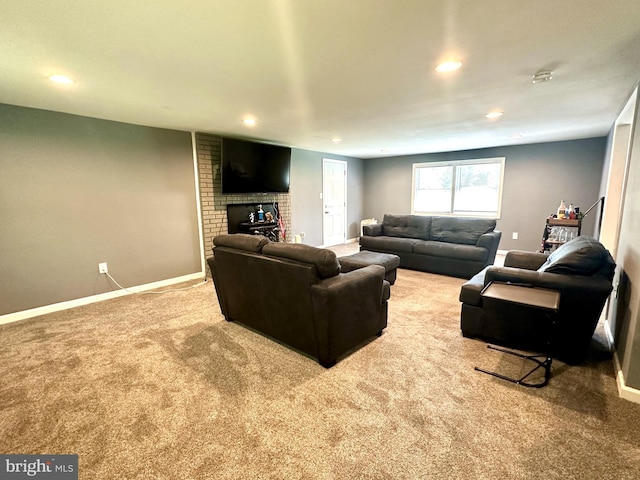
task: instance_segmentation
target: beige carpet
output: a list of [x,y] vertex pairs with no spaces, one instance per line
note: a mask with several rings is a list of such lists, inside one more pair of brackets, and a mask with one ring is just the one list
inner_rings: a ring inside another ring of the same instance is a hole
[[511,373],[523,371],[522,363],[487,349],[484,343],[460,336],[458,292],[463,280],[400,269],[390,302],[389,325],[384,334],[327,371],[310,359],[234,323],[225,322],[218,309],[212,283],[181,292],[124,297],[0,327],[0,453],[78,453],[81,479],[551,479],[633,479],[640,475],[640,405],[618,399],[611,359],[598,332],[589,362],[576,368],[554,361],[554,375],[548,388],[526,389],[474,371],[476,365]]

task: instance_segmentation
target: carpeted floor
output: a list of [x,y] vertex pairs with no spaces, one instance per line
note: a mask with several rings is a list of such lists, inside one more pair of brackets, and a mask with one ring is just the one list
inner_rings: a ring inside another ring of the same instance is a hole
[[523,371],[522,362],[487,349],[484,343],[460,336],[458,292],[463,280],[400,269],[389,305],[389,325],[383,334],[328,370],[308,358],[238,325],[224,321],[217,305],[212,283],[168,294],[128,296],[0,327],[0,453],[78,453],[81,479],[548,479],[635,479],[640,475],[640,406],[618,398],[610,354],[606,350],[601,330],[596,334],[590,359],[582,366],[568,366],[555,361],[551,385],[542,389],[526,389],[474,371],[476,365],[511,373]]

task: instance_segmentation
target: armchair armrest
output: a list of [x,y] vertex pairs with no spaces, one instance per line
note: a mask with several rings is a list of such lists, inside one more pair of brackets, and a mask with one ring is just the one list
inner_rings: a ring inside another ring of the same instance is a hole
[[504,263],[504,267],[512,267],[530,270],[536,270],[546,261],[548,256],[542,253],[516,250],[512,250],[507,252]]
[[365,225],[362,227],[364,236],[382,236],[383,234],[383,226],[380,222],[380,224],[377,224]]
[[553,289],[561,292],[561,303],[567,303],[569,297],[574,297],[578,303],[587,304],[600,298],[606,299],[612,289],[611,283],[605,279],[593,276],[582,276],[550,273],[511,267],[491,267],[486,270],[484,285],[488,285],[492,281],[526,284],[536,287]]

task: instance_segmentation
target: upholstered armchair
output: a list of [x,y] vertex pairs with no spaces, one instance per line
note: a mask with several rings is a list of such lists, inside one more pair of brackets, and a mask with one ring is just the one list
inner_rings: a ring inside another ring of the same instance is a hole
[[507,282],[557,290],[561,293],[560,304],[553,332],[551,351],[553,356],[568,363],[577,364],[584,359],[605,303],[612,290],[612,281],[616,265],[609,252],[594,238],[581,236],[561,246],[550,255],[521,251],[511,251],[507,253],[503,267],[491,266],[486,268],[462,286],[459,299],[462,303],[461,316],[461,328],[463,336],[472,338],[476,337],[508,347],[544,351],[548,337],[548,323],[542,320],[539,312],[523,308],[513,311],[513,315],[496,315],[492,312],[486,312],[483,306],[481,291],[492,282]]

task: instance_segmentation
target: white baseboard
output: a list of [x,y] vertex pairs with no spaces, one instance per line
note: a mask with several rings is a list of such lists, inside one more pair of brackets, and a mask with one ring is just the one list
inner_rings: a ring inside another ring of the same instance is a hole
[[615,349],[613,335],[611,331],[611,326],[608,320],[605,320],[604,327],[605,332],[610,348],[613,352],[614,368],[616,375],[616,381],[620,398],[636,403],[640,403],[640,390],[627,386],[625,382],[624,375],[618,355]]
[[46,314],[64,310],[80,306],[128,295],[173,285],[187,281],[201,279],[204,277],[204,273],[201,272],[133,287],[127,287],[128,291],[122,290],[118,290],[67,301],[12,313],[0,316],[0,325],[14,322]]
[[619,395],[622,398],[629,401],[640,404],[640,390],[630,387],[626,386],[623,373],[619,361],[619,359],[616,352],[614,352],[614,361],[616,372],[616,377]]

